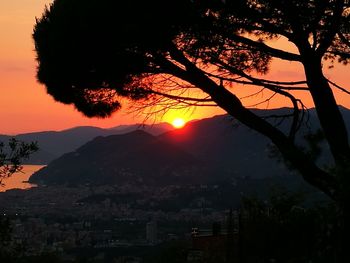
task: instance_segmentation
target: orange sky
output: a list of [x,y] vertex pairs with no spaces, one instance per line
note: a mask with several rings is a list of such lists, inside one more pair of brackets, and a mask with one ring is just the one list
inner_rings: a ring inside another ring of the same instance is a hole
[[[33,131],[52,130],[60,130],[74,126],[87,125],[106,127],[138,122],[142,122],[143,118],[135,118],[132,114],[128,115],[122,112],[117,113],[110,119],[89,119],[83,116],[72,107],[55,102],[46,92],[44,87],[36,82],[35,71],[36,64],[33,43],[31,35],[36,16],[40,16],[45,5],[52,1],[46,0],[0,0],[0,7],[0,87],[1,91],[0,102],[0,117],[1,123],[0,134],[14,134]],[[195,119],[220,113],[223,113],[216,109],[210,108],[205,109],[201,108],[195,111],[173,112],[164,117],[164,121],[170,122],[176,117],[183,117],[187,119]],[[295,73],[295,65],[277,62],[270,74],[280,79],[301,79],[303,74]],[[349,69],[341,67],[326,74],[343,86],[349,82]],[[350,108],[350,97],[337,92],[338,103]],[[272,102],[269,107],[278,107],[286,105],[284,100]],[[255,101],[245,101],[245,105],[252,105]],[[307,102],[308,107],[313,105]]]

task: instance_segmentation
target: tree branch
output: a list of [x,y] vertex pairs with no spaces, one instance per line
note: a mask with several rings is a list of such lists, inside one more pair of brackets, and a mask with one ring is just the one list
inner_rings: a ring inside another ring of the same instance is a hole
[[[218,79],[222,81],[226,81],[233,82],[239,84],[247,85],[260,86],[265,87],[266,85],[270,85],[281,90],[308,91],[308,87],[293,87],[283,86],[286,85],[294,85],[307,83],[305,81],[291,82],[282,82],[274,81],[263,79],[253,77],[249,75],[249,79],[254,80],[254,83],[253,81],[249,81],[239,80],[239,78],[233,78],[225,77],[217,75],[207,72],[205,72],[205,74],[211,77]],[[245,78],[244,76],[240,76],[240,78]],[[248,75],[249,74],[244,73],[244,75]]]
[[333,82],[330,80],[326,78],[329,83],[338,89],[349,95],[350,95],[350,92],[346,89],[338,85],[334,82]]
[[285,51],[279,49],[273,48],[260,41],[255,41],[245,37],[233,34],[228,37],[235,42],[239,42],[246,45],[256,48],[261,51],[274,57],[276,57],[284,60],[293,61],[301,61],[300,55]]
[[318,167],[310,160],[306,154],[296,147],[291,139],[286,137],[282,132],[265,120],[261,118],[243,106],[241,102],[237,97],[222,86],[217,84],[185,57],[181,51],[177,50],[173,50],[173,58],[175,59],[186,67],[186,71],[181,71],[181,77],[185,80],[201,89],[211,97],[215,103],[229,114],[250,128],[262,134],[270,139],[278,148],[286,160],[289,160],[300,172],[306,181],[320,189],[332,198],[337,199],[337,184],[335,178]]

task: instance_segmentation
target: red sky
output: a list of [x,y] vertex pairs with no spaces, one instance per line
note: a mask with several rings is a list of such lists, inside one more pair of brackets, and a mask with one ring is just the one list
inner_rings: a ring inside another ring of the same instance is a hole
[[[15,134],[34,131],[51,130],[58,130],[83,125],[89,125],[107,127],[138,122],[142,122],[143,118],[133,116],[124,112],[117,113],[110,119],[89,119],[83,116],[72,107],[55,102],[46,92],[44,86],[38,84],[35,78],[35,70],[36,64],[33,43],[31,35],[36,16],[40,16],[46,4],[52,2],[48,0],[1,0],[0,5],[0,33],[1,37],[0,46],[0,117],[1,123],[0,134]],[[174,111],[164,116],[163,121],[171,122],[176,117],[182,117],[186,119],[196,119],[221,113],[219,109],[207,108],[208,109],[199,108],[194,111],[190,110],[179,112]],[[280,79],[302,79],[302,74],[296,71],[296,66],[290,63],[284,63],[276,62],[270,75]],[[344,67],[326,71],[327,75],[338,83],[345,86],[350,81],[349,70]],[[340,104],[350,108],[350,96],[337,92],[337,97]],[[269,107],[290,106],[285,100],[280,100],[270,103]],[[252,100],[245,101],[245,105],[252,105],[259,97]],[[307,106],[312,107],[310,100],[305,99]],[[267,107],[266,104],[259,107]],[[276,45],[281,45],[280,41]],[[286,42],[282,44],[287,46]],[[242,97],[244,92],[240,93]]]

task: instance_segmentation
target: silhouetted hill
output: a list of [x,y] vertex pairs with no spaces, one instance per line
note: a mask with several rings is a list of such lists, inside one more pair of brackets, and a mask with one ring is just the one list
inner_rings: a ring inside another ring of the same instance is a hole
[[114,127],[113,127],[109,129],[117,133],[115,134],[122,134],[131,132],[137,130],[142,130],[152,135],[157,136],[166,132],[170,131],[174,129],[173,126],[168,123],[156,123],[158,124],[150,125],[137,124],[131,125],[121,125]]
[[200,160],[209,165],[214,174],[215,171],[224,177],[252,177],[257,178],[261,177],[274,176],[290,172],[283,163],[269,157],[272,149],[268,139],[244,126],[238,124],[229,116],[223,115],[190,123],[182,129],[169,132],[161,136],[161,139],[173,144],[177,145],[195,156]]
[[191,170],[199,166],[197,160],[191,155],[178,148],[159,139],[143,131],[139,130],[127,134],[102,137],[98,137],[84,145],[75,151],[64,155],[53,161],[46,167],[34,174],[30,179],[31,182],[59,183],[78,184],[91,182],[95,184],[110,183],[137,183],[154,185],[199,182],[200,178],[199,174]]
[[[221,115],[188,123],[183,129],[170,131],[160,136],[163,140],[177,145],[195,156],[203,162],[209,164],[211,170],[216,172],[224,177],[245,177],[260,178],[270,176],[279,176],[293,173],[278,156],[276,149],[267,138],[243,125],[240,124],[228,115]],[[315,133],[319,128],[319,123],[316,113],[314,109],[310,109],[305,113],[303,125],[300,129],[296,140],[300,147],[308,148],[308,143],[304,137],[306,134]],[[279,108],[281,109],[263,110],[253,110],[257,115],[262,116],[287,133],[291,124],[290,119],[275,118],[281,116],[291,113],[289,108]],[[324,150],[318,160],[319,165],[332,164],[332,157]],[[350,130],[350,111],[342,106],[341,109],[344,119]],[[325,142],[321,142],[320,145],[323,149],[329,148]]]
[[[106,136],[116,134],[122,134],[137,130],[144,130],[151,134],[156,135],[173,129],[171,125],[166,123],[158,123],[160,124],[148,125],[135,124],[133,125],[124,125],[118,126],[108,129],[104,129],[96,127],[86,126],[82,126],[60,131],[49,131],[20,134],[15,137],[19,140],[27,142],[37,141],[39,146],[39,151],[31,156],[29,160],[25,161],[26,164],[47,164],[51,161],[59,157],[63,154],[73,151],[87,142],[98,136]],[[12,136],[0,135],[0,141],[6,141]]]
[[[83,146],[76,151],[65,155],[55,161],[33,177],[34,182],[40,180],[47,182],[74,182],[82,180],[94,178],[95,182],[100,183],[102,177],[104,182],[110,181],[114,183],[113,174],[118,174],[117,178],[121,178],[120,168],[132,167],[134,172],[138,177],[137,182],[152,180],[146,177],[162,174],[158,171],[163,169],[163,164],[171,163],[166,159],[172,157],[168,151],[181,148],[181,157],[190,156],[197,161],[191,162],[191,167],[186,174],[189,182],[195,178],[201,177],[200,183],[221,182],[238,178],[260,178],[290,175],[296,172],[287,168],[284,162],[277,157],[272,157],[277,152],[268,139],[238,123],[231,116],[222,115],[214,117],[191,122],[181,129],[169,131],[155,138],[144,134],[140,138],[147,137],[144,143],[138,144],[134,133],[126,134],[120,137],[110,136],[105,138],[99,137]],[[315,111],[311,108],[305,116],[305,122],[301,129],[297,140],[301,147],[307,148],[308,144],[302,136],[308,133],[317,131],[319,126]],[[285,115],[291,109],[284,108],[273,110],[254,110],[257,114],[266,118],[286,132],[289,130],[290,122],[287,118],[285,121],[271,117]],[[320,157],[320,164],[331,164],[332,160],[329,155],[323,153]],[[347,125],[350,125],[350,111],[341,107]],[[135,176],[128,177],[125,172],[125,182],[135,182]],[[167,173],[171,173],[175,166],[168,166]],[[141,145],[153,148],[144,150]],[[321,143],[322,148],[328,147],[325,143]],[[156,144],[148,143],[155,140]],[[173,177],[168,182],[173,182]]]

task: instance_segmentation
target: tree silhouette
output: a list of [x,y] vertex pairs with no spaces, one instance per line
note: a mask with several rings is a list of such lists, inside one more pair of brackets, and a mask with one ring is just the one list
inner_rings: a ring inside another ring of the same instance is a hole
[[10,138],[7,144],[0,142],[0,187],[2,184],[3,179],[7,178],[17,172],[20,172],[23,168],[21,164],[24,159],[28,159],[30,155],[38,150],[38,146],[35,142],[27,143],[18,140],[14,138]]
[[[348,0],[177,0],[123,1],[101,0],[55,0],[36,23],[33,36],[38,60],[38,80],[46,85],[48,93],[60,102],[71,104],[88,116],[107,117],[120,108],[124,97],[145,105],[162,105],[166,107],[207,106],[212,105],[220,107],[242,123],[267,137],[276,145],[283,157],[299,171],[307,182],[318,188],[336,201],[344,214],[344,218],[350,219],[350,150],[347,131],[332,90],[339,89],[350,95],[348,90],[327,79],[324,74],[323,63],[327,58],[333,67],[338,63],[347,64],[350,60],[350,5]],[[296,90],[309,93],[313,100],[324,136],[328,143],[336,167],[331,171],[322,169],[302,150],[297,146],[294,140],[302,119],[303,102],[291,93]],[[289,99],[294,110],[290,115],[292,122],[288,135],[245,107],[230,87],[236,84],[244,84],[246,88],[250,86],[272,91],[272,96],[282,96]],[[272,60],[276,58],[301,64],[304,71],[304,79],[288,82],[258,77],[268,72]],[[271,40],[285,38],[296,47],[296,53],[269,45]],[[350,234],[347,226],[345,232]]]

